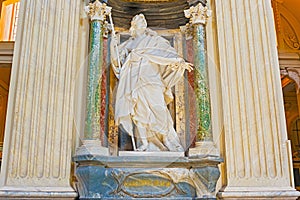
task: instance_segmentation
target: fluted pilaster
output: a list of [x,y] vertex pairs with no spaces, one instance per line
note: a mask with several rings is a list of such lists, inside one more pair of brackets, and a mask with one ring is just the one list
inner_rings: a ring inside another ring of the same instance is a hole
[[259,198],[263,199],[272,197],[288,199],[295,199],[298,194],[293,188],[293,178],[291,164],[290,144],[287,138],[284,113],[276,44],[274,22],[270,0],[263,1],[257,0],[224,0],[216,2],[216,10],[218,30],[218,38],[223,105],[226,155],[226,188],[218,194],[220,198],[228,199]]
[[26,0],[21,3],[17,37],[15,47],[9,98],[8,113],[6,127],[4,147],[4,157],[1,169],[1,177],[0,198],[20,198],[24,197],[31,198],[74,198],[76,194],[70,185],[72,139],[75,75],[77,63],[77,56],[79,24],[81,1],[61,0]]

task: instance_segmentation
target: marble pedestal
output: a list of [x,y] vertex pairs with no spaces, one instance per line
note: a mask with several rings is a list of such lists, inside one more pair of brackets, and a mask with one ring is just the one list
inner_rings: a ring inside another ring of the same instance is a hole
[[80,199],[94,199],[101,200],[124,199],[157,199],[180,200],[205,199],[216,199],[215,194],[216,183],[220,175],[218,165],[222,160],[218,157],[195,157],[191,158],[174,156],[160,152],[158,156],[143,156],[143,152],[139,155],[121,156],[117,157],[105,156],[83,155],[77,156],[73,158],[77,165],[76,176],[78,180],[77,185]]

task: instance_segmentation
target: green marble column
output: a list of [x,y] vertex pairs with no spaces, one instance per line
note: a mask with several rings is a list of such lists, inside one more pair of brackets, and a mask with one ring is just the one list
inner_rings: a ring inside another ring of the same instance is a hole
[[193,39],[194,61],[194,75],[195,73],[194,82],[196,99],[197,125],[197,142],[202,141],[212,141],[213,139],[212,135],[211,120],[211,107],[209,87],[208,68],[207,60],[206,33],[206,23],[207,19],[210,15],[211,11],[209,10],[200,3],[198,5],[190,7],[190,10],[185,10],[185,16],[190,19],[187,29],[191,35]]
[[101,100],[101,88],[102,76],[103,54],[103,25],[106,19],[106,16],[111,13],[111,7],[106,6],[106,4],[97,0],[93,3],[89,3],[89,5],[85,7],[85,11],[91,19],[90,27],[89,50],[88,80],[87,83],[86,117],[85,121],[84,138],[86,140],[100,140],[100,133],[101,129],[100,124]]
[[92,20],[90,26],[90,32],[89,57],[88,76],[87,87],[86,114],[84,135],[84,139],[92,140],[100,138],[100,123],[101,101],[101,77],[103,61],[103,40],[102,21],[98,20]]
[[111,12],[111,7],[106,6],[106,4],[97,0],[85,7],[85,11],[91,19],[90,26],[90,33],[89,54],[88,58],[89,60],[88,69],[87,88],[86,111],[84,133],[82,140],[82,144],[77,150],[76,155],[108,155],[108,148],[103,147],[100,139],[101,129],[100,119],[101,107],[101,85],[102,79],[103,55],[103,39],[104,25],[106,18]]
[[197,120],[197,141],[208,141],[212,140],[211,117],[211,108],[209,88],[208,73],[207,62],[206,43],[206,39],[205,24],[195,24],[194,26],[193,49],[194,47],[194,62],[195,72],[194,70],[195,78],[195,83],[196,105],[197,113],[198,117]]

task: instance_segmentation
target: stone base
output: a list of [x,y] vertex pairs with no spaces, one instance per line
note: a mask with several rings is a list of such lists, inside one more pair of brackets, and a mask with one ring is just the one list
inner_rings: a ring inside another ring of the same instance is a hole
[[78,156],[85,155],[93,155],[108,156],[109,154],[108,148],[104,147],[103,148],[100,140],[83,140],[82,142],[83,144],[79,147],[76,150],[76,155],[80,155]]
[[29,187],[23,186],[25,187],[1,187],[0,190],[0,199],[6,199],[4,200],[15,199],[19,199],[17,200],[24,199],[47,199],[52,200],[50,199],[65,200],[74,200],[78,195],[71,187],[66,188],[62,187],[57,188],[49,187]]
[[166,151],[156,152],[146,152],[130,151],[119,151],[119,156],[141,156],[145,157],[143,156],[150,157],[148,156],[153,157],[176,157],[174,158],[184,157],[184,152],[170,152]]
[[299,195],[300,197],[300,192],[299,192],[292,188],[279,188],[281,187],[275,188],[266,187],[252,188],[239,187],[229,188],[229,187],[222,190],[217,194],[218,198],[218,199],[235,200],[243,200],[241,199],[250,200],[267,200],[271,199],[286,200],[293,200],[298,199]]
[[189,151],[189,155],[190,157],[194,157],[201,156],[199,157],[215,156],[219,157],[219,150],[217,149],[212,141],[203,141],[199,142],[196,142],[195,147],[196,148],[190,148]]
[[77,156],[73,158],[78,164],[76,172],[76,176],[78,181],[77,186],[80,199],[114,200],[117,199],[143,199],[147,200],[156,199],[181,200],[208,199],[216,199],[215,194],[215,186],[220,174],[218,166],[222,159],[209,159],[205,158],[199,159],[193,159],[185,157],[141,156],[132,156],[109,157],[105,156]]

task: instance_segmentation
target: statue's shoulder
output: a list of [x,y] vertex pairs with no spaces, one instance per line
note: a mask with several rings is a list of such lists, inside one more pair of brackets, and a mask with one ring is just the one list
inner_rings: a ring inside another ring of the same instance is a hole
[[152,29],[147,28],[146,34],[147,36],[152,38],[153,39],[154,39],[158,42],[163,42],[168,41],[166,39],[161,36],[155,31],[151,30]]
[[158,36],[160,35],[156,34],[158,33],[149,28],[147,28],[146,31],[146,35],[155,37]]

